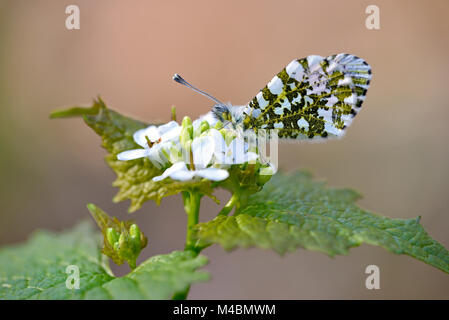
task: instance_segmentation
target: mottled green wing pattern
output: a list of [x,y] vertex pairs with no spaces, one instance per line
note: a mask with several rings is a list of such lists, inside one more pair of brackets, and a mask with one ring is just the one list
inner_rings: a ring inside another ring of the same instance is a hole
[[360,109],[371,79],[371,68],[364,60],[353,55],[345,54],[337,54],[325,58],[314,55],[298,60],[294,60],[289,64],[268,83],[244,109],[244,124],[246,129],[279,129],[278,134],[280,138],[299,139],[307,139],[333,137],[341,137],[344,133],[344,129],[350,125],[353,119]]

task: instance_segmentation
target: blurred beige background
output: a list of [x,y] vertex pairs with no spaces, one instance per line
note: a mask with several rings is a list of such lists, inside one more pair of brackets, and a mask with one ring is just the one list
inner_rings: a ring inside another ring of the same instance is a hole
[[[112,204],[111,200],[116,190],[110,186],[115,174],[104,164],[99,138],[79,120],[49,121],[48,114],[54,109],[78,103],[89,103],[99,93],[109,106],[123,113],[149,121],[154,119],[169,120],[170,105],[176,105],[179,117],[186,115],[195,117],[208,111],[211,105],[208,100],[174,83],[170,78],[175,72],[222,100],[243,104],[249,101],[267,81],[291,60],[313,54],[328,55],[345,51],[365,58],[373,67],[373,81],[362,111],[343,139],[322,144],[281,145],[280,162],[283,169],[310,168],[318,178],[326,178],[331,186],[354,188],[364,194],[360,206],[394,218],[413,218],[422,214],[422,224],[431,235],[449,249],[449,177],[448,34],[448,1],[187,1],[138,1],[86,0],[54,1],[0,0],[0,246],[23,241],[36,228],[62,230],[89,216],[84,204],[94,202],[110,214],[126,220],[128,203]],[[211,282],[194,286],[189,298],[276,299],[332,298],[395,299],[402,298],[449,299],[449,275],[407,256],[396,256],[380,248],[363,245],[352,250],[350,255],[332,259],[320,253],[301,250],[283,257],[256,249],[224,252],[218,245],[203,251],[210,259]],[[185,216],[179,197],[164,199],[160,207],[150,202],[132,216],[149,236],[150,244],[141,258],[183,248]],[[364,269],[371,263],[381,268],[381,290],[366,291]],[[81,30],[69,31],[65,29],[65,7],[71,4],[79,5],[81,12]],[[365,8],[371,4],[379,5],[381,30],[375,31],[365,29]],[[212,218],[219,208],[212,201],[205,200],[201,220]],[[218,196],[224,201],[228,195],[222,191]],[[121,275],[127,267],[114,268]]]

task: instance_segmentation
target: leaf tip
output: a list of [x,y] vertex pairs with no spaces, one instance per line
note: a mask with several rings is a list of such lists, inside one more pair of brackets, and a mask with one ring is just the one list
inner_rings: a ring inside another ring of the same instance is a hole
[[56,111],[52,111],[49,115],[49,119],[54,119],[68,117],[66,116],[67,110],[54,110]]
[[95,212],[97,207],[92,203],[88,203],[86,206],[88,210],[92,213]]

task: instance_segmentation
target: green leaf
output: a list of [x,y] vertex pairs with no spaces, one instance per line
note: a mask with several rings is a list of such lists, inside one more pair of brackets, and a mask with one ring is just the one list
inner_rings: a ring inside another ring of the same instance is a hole
[[211,221],[197,225],[196,230],[198,239],[202,242],[211,243],[218,243],[229,251],[237,246],[244,247],[256,246],[267,249],[272,249],[282,254],[300,247],[310,250],[320,251],[331,256],[338,254],[347,254],[349,249],[364,243],[380,246],[396,254],[406,254],[449,273],[449,252],[440,244],[429,236],[420,224],[418,219],[393,219],[377,215],[361,209],[354,204],[360,195],[352,190],[327,188],[323,182],[316,182],[311,179],[311,175],[303,171],[292,174],[276,174],[261,192],[250,196],[246,205],[233,216],[218,216]]
[[[123,277],[119,278],[114,277],[108,267],[105,256],[101,254],[100,246],[101,236],[94,228],[91,223],[83,223],[68,232],[59,234],[43,231],[36,232],[27,243],[8,247],[0,249],[0,299],[169,299],[178,292],[184,292],[193,283],[208,280],[209,276],[206,272],[196,270],[207,263],[207,259],[190,251],[175,251],[169,254],[155,256],[142,263],[134,271]],[[78,267],[80,276],[79,289],[67,289],[66,282],[68,275],[65,270],[70,264]]]
[[128,211],[133,212],[139,209],[143,203],[149,200],[154,200],[158,205],[164,197],[176,194],[186,190],[195,189],[217,201],[212,194],[213,190],[211,186],[211,182],[207,180],[182,182],[166,179],[156,182],[151,179],[163,172],[157,168],[146,158],[139,159],[128,161],[121,161],[116,158],[118,153],[128,150],[142,148],[133,141],[133,134],[138,130],[146,127],[150,125],[124,116],[114,111],[107,108],[103,101],[99,98],[90,108],[76,107],[66,110],[53,112],[49,118],[58,118],[83,117],[87,125],[93,129],[102,139],[102,146],[109,152],[105,160],[116,173],[117,178],[112,185],[119,188],[119,192],[114,198],[115,203],[127,199],[131,200],[131,205]]

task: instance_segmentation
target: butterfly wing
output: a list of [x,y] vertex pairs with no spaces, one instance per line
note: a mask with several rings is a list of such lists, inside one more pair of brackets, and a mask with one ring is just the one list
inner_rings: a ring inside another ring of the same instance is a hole
[[244,124],[246,128],[259,129],[279,129],[278,135],[282,138],[299,139],[307,139],[333,137],[340,137],[359,111],[364,100],[371,78],[371,67],[362,59],[350,54],[337,54],[325,58],[313,55],[303,59],[294,60],[273,78],[247,105],[244,112]]

